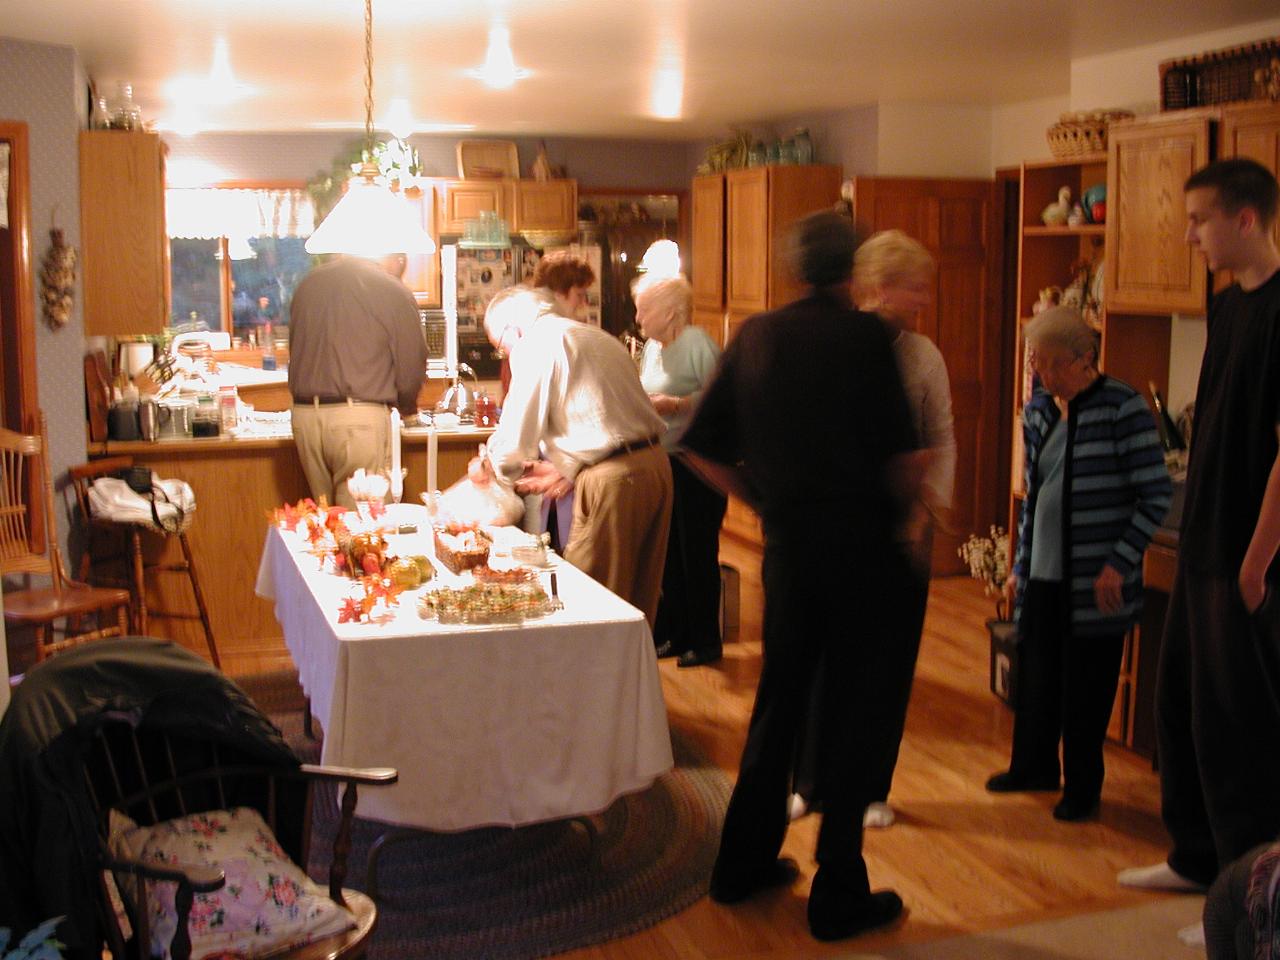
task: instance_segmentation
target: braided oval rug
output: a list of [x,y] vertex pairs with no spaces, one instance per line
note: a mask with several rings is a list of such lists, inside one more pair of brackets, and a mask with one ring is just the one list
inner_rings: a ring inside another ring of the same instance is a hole
[[[370,960],[411,960],[415,958],[513,960],[548,956],[622,937],[654,925],[691,905],[706,892],[731,785],[727,777],[673,732],[676,766],[649,789],[620,799],[595,817],[517,828],[487,828],[448,834],[404,830],[382,847],[377,866],[379,918],[368,954]],[[236,679],[283,731],[305,762],[318,762],[319,743],[302,736],[302,695],[291,670]],[[367,891],[365,870],[370,848],[387,829],[383,824],[356,819],[347,886]],[[313,808],[312,851],[329,849],[336,824],[334,797],[318,793]],[[311,874],[323,883],[323,865],[313,852]]]

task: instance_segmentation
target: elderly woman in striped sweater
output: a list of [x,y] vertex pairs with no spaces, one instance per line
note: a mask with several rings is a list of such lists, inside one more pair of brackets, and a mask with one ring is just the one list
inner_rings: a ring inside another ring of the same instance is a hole
[[1026,496],[1022,506],[1013,569],[1006,587],[1018,625],[1020,648],[1010,769],[992,776],[986,784],[990,792],[1057,791],[1061,769],[1064,793],[1052,813],[1057,820],[1080,821],[1096,815],[1104,774],[1102,747],[1117,685],[1124,635],[1140,611],[1142,555],[1170,504],[1171,485],[1154,421],[1143,397],[1126,383],[1099,372],[1097,338],[1075,307],[1058,307],[1041,313],[1024,327],[1028,358],[1039,382],[1023,410]]

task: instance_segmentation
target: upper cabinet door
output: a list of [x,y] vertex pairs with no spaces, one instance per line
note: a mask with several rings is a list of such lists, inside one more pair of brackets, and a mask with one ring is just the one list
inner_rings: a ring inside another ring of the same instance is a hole
[[725,238],[725,177],[719,174],[694,177],[692,188],[692,274],[693,302],[696,309],[707,311],[722,311],[724,306]]
[[1187,177],[1209,161],[1209,117],[1146,121],[1113,126],[1109,132],[1109,144],[1104,303],[1108,312],[1165,314],[1180,313],[1199,315],[1206,309],[1207,271],[1203,258],[1185,242],[1186,220],[1183,185]]
[[434,308],[441,307],[440,257],[439,252],[439,234],[435,227],[435,193],[432,182],[424,179],[417,186],[417,194],[406,191],[406,198],[423,226],[436,244],[437,250],[430,254],[409,255],[403,281],[410,288],[420,306]]
[[515,181],[515,203],[510,215],[512,220],[511,229],[516,232],[528,230],[573,231],[577,225],[577,181],[570,179],[544,181],[528,180]]
[[[1243,157],[1255,160],[1275,174],[1280,175],[1280,104],[1260,104],[1256,105],[1224,108],[1218,150],[1220,157]],[[1280,244],[1280,217],[1273,227],[1275,238]]]
[[507,192],[504,186],[509,181],[495,180],[437,180],[438,196],[439,232],[443,234],[463,234],[465,220],[478,218],[482,212],[491,211],[497,212],[500,217],[506,216],[508,211],[504,199]]
[[769,246],[769,167],[758,167],[732,171],[726,176],[727,240],[726,246],[727,276],[727,305],[731,311],[751,313],[768,310]]
[[165,227],[164,146],[158,134],[109,130],[81,131],[80,136],[81,255],[83,272],[84,326],[86,335],[161,334],[169,319],[169,247]]

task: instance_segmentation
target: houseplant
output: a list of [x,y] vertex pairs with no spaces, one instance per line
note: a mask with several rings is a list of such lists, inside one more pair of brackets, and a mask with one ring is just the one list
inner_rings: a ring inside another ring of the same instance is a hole
[[990,639],[989,684],[993,693],[1006,703],[1012,704],[1016,690],[1018,657],[1016,628],[1011,618],[1012,610],[1007,610],[1003,590],[1009,571],[1009,536],[1002,527],[992,526],[987,537],[972,535],[958,548],[958,555],[968,564],[971,577],[983,584],[985,594],[996,596],[995,618],[986,621]]

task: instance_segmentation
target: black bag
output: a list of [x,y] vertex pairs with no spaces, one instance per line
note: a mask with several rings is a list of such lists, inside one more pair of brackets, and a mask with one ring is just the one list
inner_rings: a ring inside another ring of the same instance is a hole
[[116,472],[113,476],[124,481],[133,492],[146,496],[152,493],[152,472],[148,467],[132,466]]
[[173,504],[177,512],[175,516],[167,521],[161,517],[156,505],[157,494],[167,503],[173,503],[163,488],[155,484],[153,472],[148,467],[132,466],[116,472],[113,476],[124,481],[128,487],[150,503],[152,517],[156,527],[168,533],[179,533],[183,527],[185,512],[179,504]]

